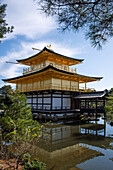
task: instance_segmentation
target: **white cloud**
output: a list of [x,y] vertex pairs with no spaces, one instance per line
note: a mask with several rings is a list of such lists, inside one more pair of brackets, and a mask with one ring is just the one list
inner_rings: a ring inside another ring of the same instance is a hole
[[14,31],[12,34],[8,34],[7,37],[8,38],[12,38],[16,36],[14,35],[24,35],[28,38],[34,39],[35,38],[40,37],[40,36],[45,34],[56,28],[56,26],[55,21],[51,18],[53,17],[47,17],[38,10],[37,9],[38,5],[33,2],[33,0],[29,0],[29,3],[28,0],[5,0],[8,6],[7,7],[7,14],[6,19],[8,24],[14,26]]
[[61,43],[59,43],[55,44],[57,43],[52,43],[52,46],[54,51],[63,55],[71,57],[76,58],[75,55],[82,54],[83,52],[83,48],[73,48],[68,45],[64,45]]
[[[22,68],[27,66],[25,66],[18,64],[9,64],[5,62],[7,61],[12,62],[10,61],[16,62],[17,59],[20,59],[27,58],[39,52],[40,51],[35,50],[35,51],[32,50],[32,46],[33,47],[37,48],[41,50],[46,46],[47,46],[48,42],[43,42],[44,41],[40,42],[33,42],[35,43],[22,42],[18,48],[18,51],[17,48],[15,48],[17,51],[8,52],[6,56],[2,56],[0,62],[0,75],[3,77],[8,78],[17,76],[22,75]],[[70,57],[74,55],[82,53],[82,50],[80,49],[74,48],[70,48],[64,47],[66,46],[62,44],[62,46],[59,42],[59,44],[55,43],[52,43],[52,48],[55,52],[66,55],[66,56],[70,56]]]

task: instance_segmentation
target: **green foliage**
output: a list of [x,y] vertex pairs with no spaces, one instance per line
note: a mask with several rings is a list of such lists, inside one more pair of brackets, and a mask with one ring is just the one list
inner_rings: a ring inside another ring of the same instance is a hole
[[30,161],[31,155],[29,153],[25,153],[23,156],[24,163],[26,163]]
[[[14,27],[12,25],[10,28],[6,22],[5,18],[6,16],[6,12],[5,14],[6,10],[7,5],[5,4],[1,4],[1,0],[0,1],[0,39],[4,38],[5,36],[3,35],[7,35],[5,34],[13,32]],[[1,41],[0,40],[0,42],[1,42]]]
[[29,141],[39,136],[40,134],[39,130],[40,128],[40,127],[37,121],[35,121],[32,119],[31,110],[30,106],[28,106],[26,100],[27,102],[26,96],[23,94],[18,93],[18,91],[11,91],[4,97],[8,98],[8,105],[5,101],[5,103],[2,103],[2,107],[4,111],[4,115],[0,118],[0,125],[2,128],[2,136],[3,140],[7,141],[11,140],[11,142],[16,143],[14,142],[21,141]]
[[108,92],[109,97],[107,97],[106,105],[105,106],[106,116],[113,120],[113,88],[111,88]]
[[111,0],[107,1],[103,0],[78,0],[72,1],[74,0],[67,1],[69,0],[36,0],[41,7],[41,10],[45,12],[47,15],[51,15],[56,17],[58,19],[56,19],[61,27],[62,30],[73,30],[76,32],[80,30],[80,29],[84,29],[85,34],[86,38],[90,39],[92,46],[100,49],[105,42],[106,42],[109,37],[113,37],[113,1]]
[[24,166],[24,170],[32,170],[30,169],[35,170],[45,170],[46,168],[45,169],[45,164],[41,162],[39,162],[39,160],[35,158],[34,160],[26,162]]
[[3,109],[2,103],[9,105],[10,103],[9,97],[7,96],[7,92],[8,93],[12,91],[13,91],[10,85],[4,85],[0,90],[1,94],[0,92],[0,109]]
[[[29,153],[32,154],[32,149],[34,149],[35,142],[36,140],[37,143],[41,136],[41,128],[44,126],[40,126],[38,122],[32,119],[31,108],[27,104],[27,100],[25,95],[24,94],[20,94],[18,91],[6,90],[7,89],[5,86],[5,95],[3,95],[4,99],[2,102],[2,107],[4,111],[4,113],[2,117],[0,117],[1,134],[0,135],[0,147],[1,153],[0,151],[0,156],[1,158],[4,154],[4,159],[10,159],[10,155],[12,155],[15,160],[13,167],[14,169],[18,169],[19,163],[24,163],[26,168],[30,169],[36,169],[43,170],[44,168],[44,164],[35,159],[35,160],[30,161],[30,157]],[[10,151],[8,148],[7,143],[12,143],[14,144],[10,146]],[[12,167],[11,162],[7,160],[9,167]]]
[[111,88],[108,93],[109,93],[109,96],[113,96],[113,88]]
[[111,112],[109,113],[113,112],[113,97],[111,96],[109,97],[107,97],[107,99],[105,107],[106,112]]
[[1,90],[1,94],[4,95],[10,92],[11,91],[13,91],[11,86],[9,85],[4,85],[0,90]]

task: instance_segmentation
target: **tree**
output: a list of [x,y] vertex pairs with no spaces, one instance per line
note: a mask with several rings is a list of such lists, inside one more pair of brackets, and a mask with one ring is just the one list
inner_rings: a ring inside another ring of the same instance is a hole
[[27,154],[24,154],[25,165],[24,166],[24,170],[45,170],[46,168],[45,164],[41,162],[39,162],[39,160],[35,158],[34,160],[30,161],[30,156],[27,152]]
[[[26,96],[23,94],[21,94],[17,91],[11,91],[4,96],[7,97],[10,102],[7,103],[9,104],[3,102],[2,104],[4,112],[4,113],[2,117],[0,117],[0,125],[2,130],[1,133],[1,138],[0,143],[1,141],[0,150],[0,157],[5,158],[3,159],[9,160],[11,154],[15,158],[15,162],[13,166],[13,168],[18,169],[18,166],[20,162],[22,162],[23,155],[28,152],[32,153],[30,152],[32,151],[32,147],[34,144],[36,138],[36,142],[38,141],[41,136],[41,128],[38,122],[32,119],[31,110],[26,101],[27,101]],[[7,143],[13,143],[12,148],[12,150],[10,146],[10,148],[12,151],[12,152],[8,150]],[[6,161],[9,166],[11,167],[10,161]]]
[[4,85],[1,89],[0,87],[1,95],[4,95],[10,92],[11,90],[12,92],[12,87],[9,85]]
[[[28,106],[26,101],[27,101],[25,94],[21,94],[17,91],[11,91],[11,92],[7,94],[7,96],[10,102],[6,103],[2,103],[4,112],[4,114],[1,118],[0,125],[2,129],[2,134],[3,140],[7,141],[7,143],[10,139],[10,132],[12,135],[11,140],[20,139],[22,138],[22,141],[24,137],[24,141],[26,136],[26,140],[31,138],[35,136],[37,136],[37,134],[34,134],[38,132],[38,130],[40,127],[38,122],[32,119],[31,110],[30,106]],[[32,130],[32,136],[27,132],[30,132],[31,133]],[[13,142],[14,144],[14,141]]]
[[90,40],[93,47],[97,47],[98,49],[102,48],[102,46],[108,39],[108,38],[113,36],[113,1],[111,0],[64,0],[34,0],[37,1],[41,5],[41,9],[48,15],[54,16],[56,17],[61,29],[64,30],[73,30],[76,32],[80,30],[81,29],[83,29],[85,33],[85,37]]
[[[6,22],[5,18],[6,14],[5,11],[6,13],[6,9],[7,5],[5,4],[1,4],[1,0],[0,1],[0,39],[4,38],[7,33],[11,33],[13,31],[14,27],[12,25],[10,28]],[[1,39],[0,41],[1,43]]]
[[107,96],[106,100],[107,98],[105,107],[106,115],[106,116],[110,118],[112,121],[113,119],[113,88],[111,88],[108,92],[108,98]]
[[5,85],[1,88],[0,89],[0,109],[3,109],[3,107],[2,103],[9,105],[10,103],[10,102],[9,98],[7,94],[11,92],[12,91],[13,91],[11,86],[9,85]]

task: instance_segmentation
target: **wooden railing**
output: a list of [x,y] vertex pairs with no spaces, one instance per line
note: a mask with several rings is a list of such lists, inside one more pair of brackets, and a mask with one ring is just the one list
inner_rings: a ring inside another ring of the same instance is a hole
[[[48,66],[46,64],[46,66],[38,68],[34,66],[32,69],[31,67],[23,69],[23,75],[24,75],[37,71],[42,69]],[[62,70],[67,71],[69,72],[76,73],[76,67],[75,69],[71,68],[68,69],[70,70],[66,69],[68,70],[65,70],[63,66],[62,68],[59,69]],[[60,68],[56,66],[54,66],[57,68]]]
[[74,91],[79,91],[83,92],[86,91],[87,92],[94,91],[93,87],[92,89],[90,88],[89,90],[89,88],[85,90],[84,88],[80,88],[78,89],[77,87],[73,86],[69,87],[71,86],[65,85],[67,86],[62,86],[55,84],[47,84],[49,85],[45,85],[42,87],[26,87],[21,89],[17,89],[21,92],[27,92],[32,91],[47,90],[52,89],[59,90]]

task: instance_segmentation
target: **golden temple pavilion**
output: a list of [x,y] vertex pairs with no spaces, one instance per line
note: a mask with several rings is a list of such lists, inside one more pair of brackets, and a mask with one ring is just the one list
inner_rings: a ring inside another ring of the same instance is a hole
[[[85,106],[86,108],[87,104],[87,100],[89,104],[89,100],[90,101],[94,102],[96,109],[97,107],[97,99],[103,101],[103,97],[105,96],[105,91],[101,92],[95,92],[94,88],[90,89],[86,87],[88,82],[98,81],[102,79],[102,77],[92,77],[79,74],[76,71],[76,67],[75,69],[71,68],[70,70],[70,66],[71,66],[83,63],[83,59],[77,59],[65,56],[57,53],[52,50],[45,47],[43,47],[45,48],[38,53],[30,57],[25,59],[17,60],[18,63],[28,66],[28,68],[27,69],[23,69],[23,75],[16,77],[7,79],[3,79],[4,82],[14,83],[19,92],[23,92],[26,94],[27,98],[27,102],[32,108],[32,113],[42,118],[45,117],[53,117],[57,115],[60,115],[62,117],[67,117],[65,116],[76,114],[76,112],[80,111],[81,107]],[[84,88],[80,88],[80,84],[84,84]]]

